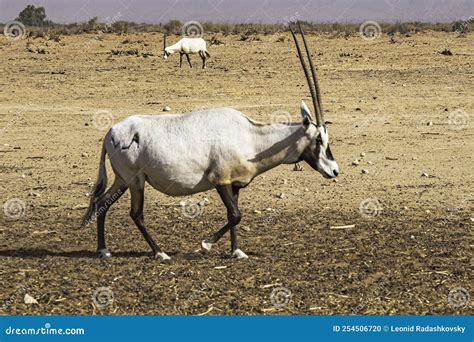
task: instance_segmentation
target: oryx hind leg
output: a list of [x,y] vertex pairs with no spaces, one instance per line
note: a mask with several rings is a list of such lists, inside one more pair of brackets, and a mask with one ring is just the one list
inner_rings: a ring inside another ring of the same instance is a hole
[[113,184],[99,199],[96,203],[95,214],[97,218],[97,250],[100,257],[106,258],[111,256],[111,254],[106,247],[105,236],[105,222],[106,214],[110,207],[124,194],[127,189],[127,186],[121,178],[117,176]]
[[161,250],[150,235],[147,230],[144,223],[144,217],[143,213],[144,203],[144,178],[137,176],[129,183],[129,186],[131,194],[131,208],[130,215],[136,225],[152,250],[154,258],[160,258],[163,260],[169,260],[170,258],[167,254],[161,251]]

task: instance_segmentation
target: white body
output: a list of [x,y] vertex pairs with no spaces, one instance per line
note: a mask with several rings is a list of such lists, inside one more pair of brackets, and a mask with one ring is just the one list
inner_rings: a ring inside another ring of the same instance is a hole
[[[289,125],[281,124],[264,125],[254,122],[241,113],[231,108],[218,108],[181,115],[174,114],[150,116],[142,115],[132,116],[113,126],[105,138],[104,145],[115,172],[126,182],[137,176],[146,180],[157,190],[169,195],[187,195],[208,190],[219,184],[231,184],[235,182],[245,186],[257,175],[280,164],[296,162],[306,147],[310,144],[311,138],[317,134],[318,129],[313,125],[306,127],[299,123]],[[132,141],[138,133],[138,143]]]
[[[177,52],[187,54],[196,54],[200,52],[200,51],[205,52],[207,51],[206,43],[204,39],[200,38],[183,38],[174,44],[165,48],[165,51],[170,54]],[[165,53],[164,57],[165,59],[168,57]]]

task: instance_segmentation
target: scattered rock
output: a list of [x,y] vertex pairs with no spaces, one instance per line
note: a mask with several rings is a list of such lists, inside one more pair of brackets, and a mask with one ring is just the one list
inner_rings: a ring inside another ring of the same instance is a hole
[[360,163],[358,159],[357,159],[353,161],[352,164],[354,166],[358,166]]
[[287,196],[283,193],[284,192],[280,193],[277,197],[281,199],[283,199]]
[[84,152],[81,154],[81,157],[88,157],[88,154]]
[[368,161],[367,164],[372,165],[373,165],[373,162],[372,161]]
[[361,152],[360,155],[361,157],[365,157],[366,155],[366,153],[365,152]]
[[25,294],[24,299],[24,303],[27,304],[38,304],[37,300],[28,294]]
[[293,171],[303,171],[303,166],[297,163],[294,165]]
[[186,202],[184,201],[180,201],[179,204],[179,206],[184,207],[186,206]]
[[422,175],[420,176],[425,177],[429,177],[429,174],[427,173],[422,173]]
[[172,109],[168,106],[165,106],[163,109],[164,112],[170,112],[171,110]]
[[433,122],[429,121],[427,124],[427,126],[433,126]]
[[361,172],[363,174],[367,174],[370,172],[366,169],[362,169]]
[[204,206],[209,204],[210,202],[208,198],[206,196],[204,199],[198,202],[199,207],[200,206]]
[[253,211],[255,214],[261,214],[261,211],[256,209]]

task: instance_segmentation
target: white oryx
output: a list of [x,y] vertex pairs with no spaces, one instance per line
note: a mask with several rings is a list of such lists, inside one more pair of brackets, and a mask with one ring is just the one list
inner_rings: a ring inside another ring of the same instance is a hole
[[163,58],[166,59],[173,53],[178,52],[180,53],[180,69],[182,66],[183,55],[185,54],[190,67],[192,68],[191,60],[189,54],[199,54],[201,58],[203,63],[202,68],[206,68],[206,59],[211,56],[207,51],[206,43],[204,39],[200,38],[188,38],[186,37],[181,39],[176,43],[168,47],[166,45],[166,35],[164,35],[163,42],[164,42],[163,51]]
[[[182,115],[177,114],[132,116],[114,125],[108,132],[103,141],[98,177],[83,224],[88,224],[96,216],[98,232],[98,251],[103,258],[111,255],[106,248],[104,230],[106,211],[129,188],[131,195],[131,208],[130,215],[151,248],[154,256],[166,260],[170,258],[163,253],[145,229],[143,211],[145,182],[164,194],[174,196],[189,195],[215,188],[226,206],[228,222],[221,229],[202,241],[201,246],[207,252],[228,231],[230,231],[232,257],[247,258],[246,254],[238,248],[236,228],[241,219],[238,203],[239,191],[246,186],[257,176],[279,165],[304,161],[327,178],[335,178],[339,172],[338,165],[331,154],[327,130],[323,120],[321,101],[317,79],[304,34],[300,29],[312,71],[312,83],[294,31],[290,27],[309,87],[316,116],[316,123],[312,120],[310,111],[302,100],[301,109],[302,121],[289,124],[262,124],[254,122],[242,113],[230,108],[218,108],[194,112]],[[107,180],[105,163],[108,154],[116,178],[112,186],[106,191]]]

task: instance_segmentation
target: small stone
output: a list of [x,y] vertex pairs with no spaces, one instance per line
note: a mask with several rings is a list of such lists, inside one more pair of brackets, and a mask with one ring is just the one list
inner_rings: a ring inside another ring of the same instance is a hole
[[372,165],[373,165],[373,162],[372,161],[368,161],[367,164]]
[[332,181],[336,183],[338,182],[338,181],[335,177]]
[[283,199],[287,196],[283,193],[284,192],[280,193],[277,197],[281,199]]
[[252,230],[247,226],[241,226],[240,228],[244,230],[245,231],[249,232]]
[[433,124],[433,122],[429,121],[427,124],[427,126],[432,126]]
[[261,214],[261,211],[256,209],[253,211],[255,214]]
[[186,202],[184,201],[180,201],[179,204],[179,206],[184,207],[186,206]]
[[361,157],[365,157],[366,153],[365,152],[361,152],[360,155]]
[[27,304],[38,304],[37,300],[28,294],[25,294],[24,299],[24,303]]
[[370,172],[366,169],[362,169],[361,172],[363,174],[367,174]]
[[410,236],[411,239],[415,239],[415,236],[414,235],[410,235]]
[[406,206],[403,207],[404,210],[408,210],[409,208]]
[[309,189],[307,188],[304,189],[305,192],[309,192]]
[[198,202],[199,207],[200,206],[204,206],[209,204],[209,200],[208,198],[204,198],[204,199]]
[[163,109],[164,112],[168,112],[172,110],[171,109],[169,106],[165,106]]
[[303,166],[297,163],[294,165],[293,171],[303,171]]
[[422,173],[422,175],[420,176],[425,177],[429,177],[428,173]]
[[352,164],[354,166],[358,166],[360,163],[358,159],[357,159],[353,161]]
[[88,154],[84,152],[80,155],[83,157],[88,157]]
[[424,211],[428,214],[430,214],[432,212],[429,210]]
[[287,179],[283,179],[283,184],[286,185],[287,183]]
[[412,160],[418,160],[418,158],[416,157],[412,157]]

